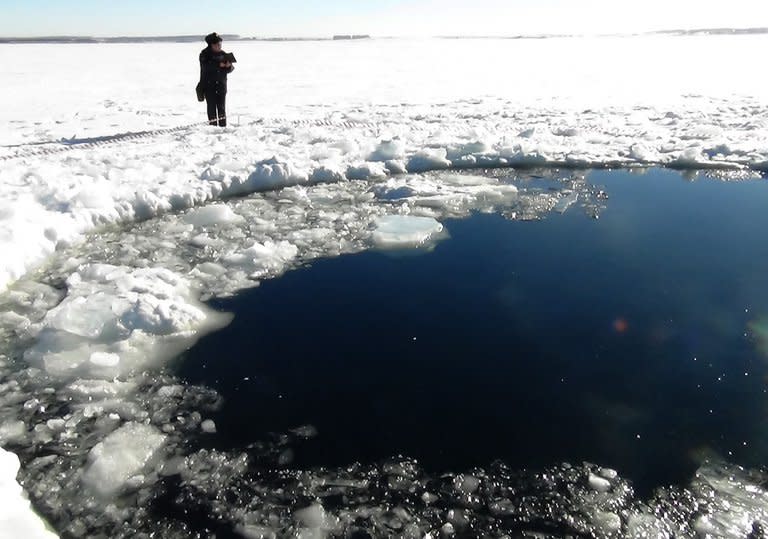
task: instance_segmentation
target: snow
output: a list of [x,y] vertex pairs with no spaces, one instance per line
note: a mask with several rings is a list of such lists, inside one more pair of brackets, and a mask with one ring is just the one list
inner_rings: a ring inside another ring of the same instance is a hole
[[52,539],[57,536],[50,532],[40,518],[31,510],[29,501],[20,486],[16,481],[16,475],[20,466],[18,457],[13,453],[0,449],[0,503],[0,534],[4,537],[22,537],[26,539]]

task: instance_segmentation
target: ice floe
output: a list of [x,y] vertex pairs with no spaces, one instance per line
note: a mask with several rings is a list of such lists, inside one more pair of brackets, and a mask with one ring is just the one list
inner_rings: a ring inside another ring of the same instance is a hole
[[435,218],[401,215],[388,215],[376,219],[375,223],[376,227],[372,235],[373,242],[379,247],[386,248],[398,248],[419,246],[425,243],[443,231],[443,227]]

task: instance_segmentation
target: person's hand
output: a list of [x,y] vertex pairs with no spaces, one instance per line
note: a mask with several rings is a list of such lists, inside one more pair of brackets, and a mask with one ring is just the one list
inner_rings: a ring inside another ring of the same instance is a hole
[[231,62],[220,62],[220,67],[223,68],[229,68],[232,66]]

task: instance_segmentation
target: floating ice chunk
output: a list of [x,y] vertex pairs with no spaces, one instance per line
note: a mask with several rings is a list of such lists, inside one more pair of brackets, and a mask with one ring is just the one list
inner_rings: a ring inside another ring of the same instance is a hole
[[0,312],[0,326],[10,327],[22,330],[26,330],[32,322],[28,318],[12,311],[7,311],[5,312]]
[[190,304],[148,294],[144,294],[138,297],[128,310],[124,311],[120,317],[120,321],[124,327],[132,331],[141,331],[148,334],[160,335],[168,335],[192,329],[204,322],[206,316],[202,309]]
[[296,539],[328,539],[328,533],[324,530],[319,528],[315,529],[310,529],[308,528],[299,530],[296,534]]
[[[496,178],[465,174],[430,174],[421,176],[414,175],[401,178],[393,178],[375,187],[373,191],[380,200],[407,200],[419,208],[412,208],[424,216],[435,216],[439,215],[456,216],[464,215],[474,209],[489,211],[494,208],[508,207],[519,199],[517,186],[501,182]],[[426,212],[421,208],[427,208],[435,212]]]
[[36,344],[25,352],[25,358],[32,364],[41,364],[50,375],[66,378],[100,378],[106,375],[105,369],[110,369],[110,377],[139,369],[151,361],[162,361],[189,346],[203,333],[226,325],[231,318],[214,312],[196,299],[194,290],[186,279],[172,272],[161,268],[137,269],[99,264],[90,264],[68,278],[68,296],[44,317]]
[[200,234],[195,236],[189,240],[189,244],[195,247],[202,248],[208,246],[215,245],[216,241],[206,234]]
[[593,474],[590,474],[588,480],[590,488],[599,492],[608,492],[611,488],[611,484],[608,480]]
[[696,477],[690,488],[699,497],[708,501],[709,514],[697,520],[695,526],[703,532],[709,533],[714,537],[744,537],[751,536],[754,523],[768,523],[768,491],[764,488],[765,476],[735,466],[712,463],[707,463],[696,472]]
[[48,374],[59,377],[66,378],[79,375],[87,370],[85,367],[90,356],[93,352],[93,348],[85,344],[71,348],[67,348],[69,339],[60,333],[51,333],[45,335],[35,346],[26,353],[28,359],[33,362],[39,353],[43,366]]
[[304,439],[310,439],[315,437],[319,434],[317,428],[311,425],[306,425],[292,430],[291,432],[298,437]]
[[0,537],[9,538],[40,539],[55,539],[56,535],[47,530],[46,525],[33,511],[28,500],[21,487],[15,480],[20,467],[19,458],[13,453],[0,449],[0,507]]
[[109,381],[105,380],[79,379],[69,384],[66,388],[66,393],[76,396],[81,399],[89,400],[122,397],[135,391],[137,387],[136,383],[132,382],[123,382],[115,380]]
[[206,262],[199,265],[192,271],[199,274],[204,274],[210,276],[219,277],[227,273],[227,269],[223,266],[219,264],[211,262]]
[[480,481],[478,478],[471,475],[464,475],[462,476],[457,476],[455,483],[457,489],[468,495],[475,493],[478,489],[480,485]]
[[114,367],[118,365],[120,361],[119,355],[111,353],[97,352],[91,354],[90,359],[91,363],[97,366],[104,367]]
[[22,440],[26,434],[27,430],[25,423],[22,421],[8,421],[0,424],[0,443],[6,443]]
[[231,208],[225,204],[214,204],[197,209],[190,212],[184,217],[184,221],[197,227],[202,227],[242,221],[242,217],[233,212]]
[[577,192],[573,192],[558,200],[553,209],[555,211],[562,214],[566,212],[570,207],[578,201],[579,196]]
[[213,420],[207,419],[209,420],[204,420],[201,424],[201,428],[203,432],[210,434],[216,433],[217,431],[215,423]]
[[694,531],[701,536],[711,536],[717,533],[717,528],[713,524],[708,516],[704,515],[701,515],[694,521],[693,526]]
[[46,422],[47,428],[54,432],[59,432],[64,430],[66,426],[66,422],[60,418],[55,419],[51,419]]
[[446,174],[448,173],[439,175],[439,181],[448,185],[457,186],[473,186],[494,185],[498,184],[498,180],[492,177],[467,174]]
[[372,238],[375,245],[381,248],[402,248],[418,246],[423,244],[431,238],[444,230],[443,225],[433,218],[396,215],[390,215],[375,219],[376,228],[372,234]]
[[638,513],[630,516],[627,524],[626,537],[633,539],[667,539],[671,536],[665,528],[663,522],[658,519],[654,516],[650,514]]
[[616,513],[610,512],[598,511],[593,518],[593,524],[598,531],[608,535],[615,533],[621,529],[622,522],[620,517]]
[[319,528],[325,523],[325,512],[322,506],[318,504],[315,504],[303,509],[296,511],[294,515],[297,521],[304,526],[312,528]]
[[318,504],[314,504],[306,508],[296,511],[294,514],[295,519],[304,527],[316,529],[329,527],[330,523],[330,519],[322,505]]
[[184,386],[180,385],[172,385],[168,386],[164,386],[159,389],[157,393],[159,397],[167,399],[170,398],[177,398],[183,396],[184,392]]
[[267,241],[263,243],[255,242],[252,246],[241,253],[227,256],[224,261],[230,264],[234,264],[243,267],[251,272],[254,277],[260,277],[271,272],[277,273],[283,271],[290,262],[295,259],[298,254],[298,248],[294,245],[286,241],[275,242]]
[[427,505],[430,505],[434,503],[439,500],[438,496],[429,492],[424,492],[421,497],[422,501]]
[[103,497],[110,497],[115,495],[127,484],[131,477],[141,472],[165,442],[166,436],[162,434],[153,427],[137,423],[128,423],[112,433],[92,449],[88,457],[88,466],[83,475],[83,483]]
[[114,312],[126,307],[126,301],[103,293],[95,293],[89,296],[75,296],[65,301],[58,307],[52,310],[47,316],[50,327],[76,335],[89,338],[98,338],[104,330],[106,325],[114,320]]
[[245,525],[243,526],[239,526],[235,529],[240,535],[246,539],[276,539],[277,535],[274,531],[262,526]]

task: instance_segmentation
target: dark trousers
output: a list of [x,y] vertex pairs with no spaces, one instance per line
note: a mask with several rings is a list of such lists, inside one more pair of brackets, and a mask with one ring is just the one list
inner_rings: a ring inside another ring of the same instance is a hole
[[226,127],[226,113],[225,108],[226,96],[226,92],[208,91],[205,94],[207,105],[207,112],[210,125],[217,125],[222,127]]

